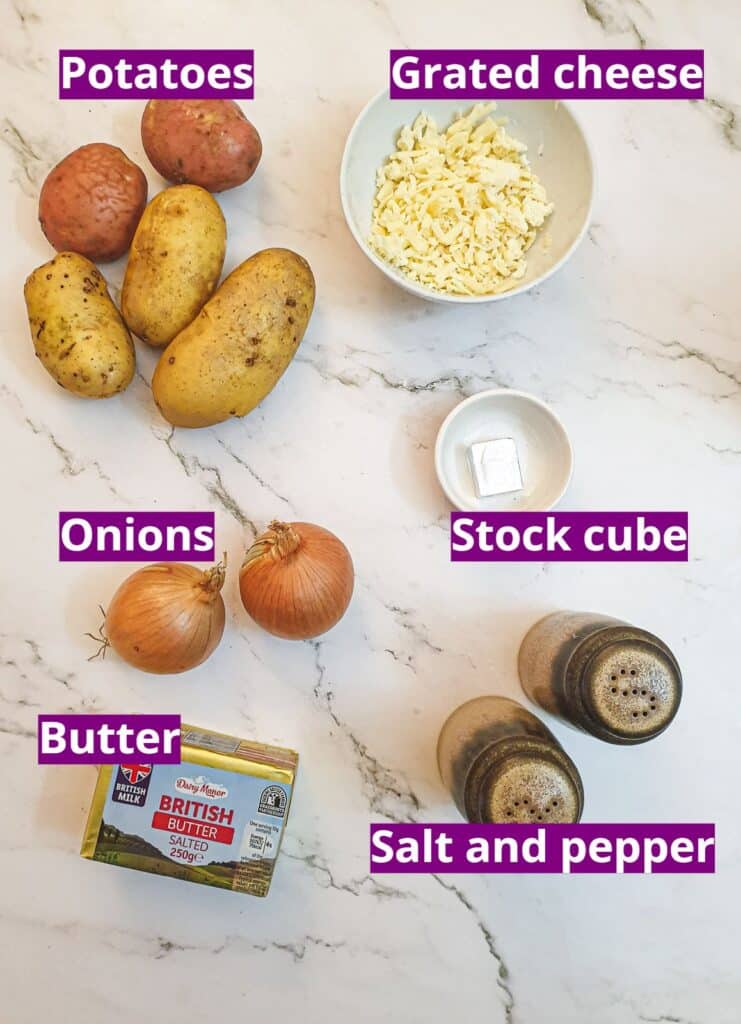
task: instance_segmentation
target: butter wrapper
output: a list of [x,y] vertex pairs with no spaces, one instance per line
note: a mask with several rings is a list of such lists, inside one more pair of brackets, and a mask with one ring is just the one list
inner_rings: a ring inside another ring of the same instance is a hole
[[99,773],[81,849],[82,856],[93,860],[257,896],[268,893],[290,806],[299,755],[290,750],[257,743],[183,724],[181,734],[181,764],[148,764],[102,765]]

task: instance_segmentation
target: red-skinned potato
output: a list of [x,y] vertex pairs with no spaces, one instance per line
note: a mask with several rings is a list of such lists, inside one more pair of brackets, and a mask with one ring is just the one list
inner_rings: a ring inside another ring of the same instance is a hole
[[73,151],[51,170],[42,187],[39,202],[39,219],[42,230],[51,244],[58,252],[72,251],[98,263],[116,260],[127,251],[147,201],[147,182],[142,170],[117,147],[104,143],[91,143]]
[[164,178],[173,183],[197,185],[213,193],[233,188],[247,181],[255,172],[263,151],[260,136],[237,104],[230,100],[149,100],[142,115],[141,132],[144,149],[153,166]]

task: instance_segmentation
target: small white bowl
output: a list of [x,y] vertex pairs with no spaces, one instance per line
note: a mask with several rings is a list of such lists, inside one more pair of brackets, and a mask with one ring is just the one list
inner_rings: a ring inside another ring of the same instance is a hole
[[[573,471],[573,451],[564,426],[552,410],[536,397],[523,392],[506,389],[494,389],[478,393],[459,403],[449,414],[440,427],[435,446],[435,467],[440,484],[451,503],[458,509],[464,511],[547,511],[556,505],[567,489]],[[516,443],[524,488],[520,491],[480,499],[477,495],[468,460],[468,449],[471,443],[496,439],[510,436]]]
[[556,208],[539,233],[527,256],[526,275],[510,290],[490,295],[474,296],[446,294],[421,286],[380,258],[368,245],[377,170],[395,149],[398,133],[404,125],[411,124],[422,110],[429,111],[441,129],[446,128],[456,113],[468,110],[474,101],[448,100],[391,100],[385,89],[370,101],[357,118],[348,136],[340,169],[340,194],[345,218],[356,241],[364,253],[386,276],[406,290],[426,300],[469,304],[496,301],[520,294],[545,280],[565,264],[583,237],[589,225],[594,189],[593,161],[587,140],[575,114],[565,102],[529,100],[507,101],[498,99],[495,115],[509,117],[511,133],[527,145],[530,164],[543,183]]

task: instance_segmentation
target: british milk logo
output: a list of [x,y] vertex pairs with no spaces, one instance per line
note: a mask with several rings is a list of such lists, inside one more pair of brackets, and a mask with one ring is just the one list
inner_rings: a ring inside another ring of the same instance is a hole
[[211,782],[201,775],[195,778],[183,777],[179,777],[175,782],[175,787],[177,791],[204,797],[213,800],[220,800],[225,799],[228,795],[229,790],[225,786]]
[[152,764],[128,764],[119,766],[112,796],[112,801],[124,803],[139,807],[145,804],[152,773]]

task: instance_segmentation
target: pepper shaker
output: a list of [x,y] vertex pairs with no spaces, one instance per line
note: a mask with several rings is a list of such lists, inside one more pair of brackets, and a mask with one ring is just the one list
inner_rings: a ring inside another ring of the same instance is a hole
[[452,713],[442,727],[437,748],[438,764],[443,782],[450,792],[460,813],[471,823],[555,822],[570,823],[579,821],[583,806],[583,786],[576,767],[555,738],[537,717],[512,699],[498,696],[484,696],[466,702]]
[[519,676],[524,690],[532,701],[579,729],[608,742],[626,745],[641,743],[653,738],[665,730],[674,718],[681,700],[682,680],[680,668],[669,647],[655,635],[621,620],[598,614],[559,610],[536,622],[522,641],[518,659]]

